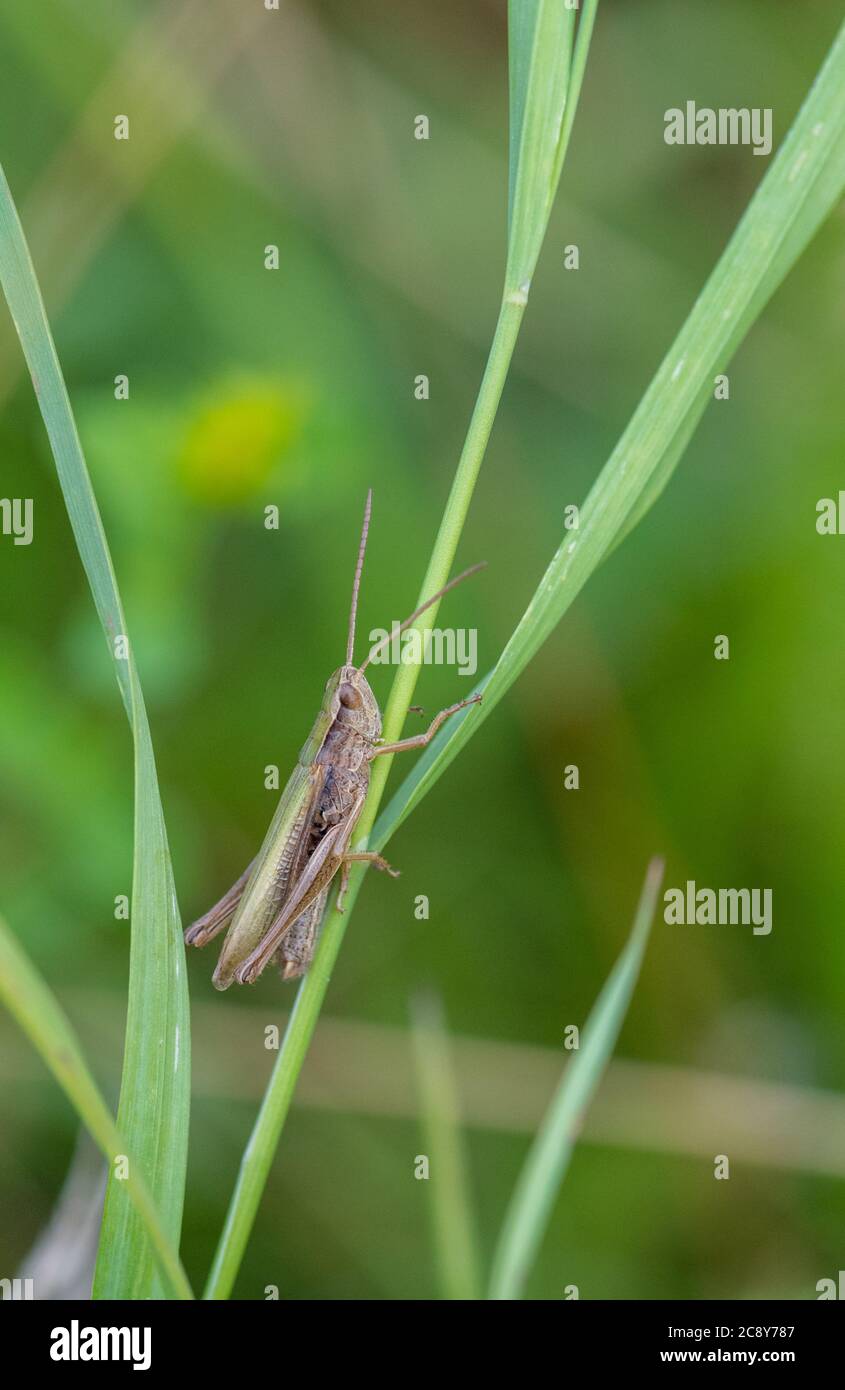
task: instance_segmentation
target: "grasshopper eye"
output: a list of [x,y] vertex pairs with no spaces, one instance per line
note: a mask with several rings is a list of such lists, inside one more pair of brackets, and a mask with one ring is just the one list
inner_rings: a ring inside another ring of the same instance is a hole
[[342,706],[348,709],[356,709],[360,708],[362,702],[360,693],[355,687],[348,683],[341,684],[339,692],[339,699]]

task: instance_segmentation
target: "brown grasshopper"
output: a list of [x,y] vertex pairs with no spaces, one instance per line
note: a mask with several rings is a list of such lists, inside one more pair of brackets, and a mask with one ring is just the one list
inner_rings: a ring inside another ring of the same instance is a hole
[[228,931],[212,980],[221,991],[234,982],[253,983],[274,957],[285,981],[305,974],[313,957],[331,883],[340,870],[337,906],[341,912],[352,862],[368,862],[396,877],[398,873],[378,853],[350,851],[351,838],[368,792],[371,760],[379,756],[425,747],[448,717],[482,698],[478,693],[439,712],[425,733],[388,744],[381,743],[381,713],[363,671],[377,653],[444,594],[484,565],[475,565],[450,581],[374,647],[360,667],[353,666],[353,654],[358,594],[371,512],[371,490],[367,497],[353,585],[345,664],[329,678],[319,713],[283,793],[259,854],[220,901],[185,931],[185,943],[202,947],[228,925]]

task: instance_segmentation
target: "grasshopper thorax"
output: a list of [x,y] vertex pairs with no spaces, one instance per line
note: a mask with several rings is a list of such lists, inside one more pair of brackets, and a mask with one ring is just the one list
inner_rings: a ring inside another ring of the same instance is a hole
[[326,703],[335,725],[356,733],[371,742],[378,738],[381,732],[381,718],[378,704],[365,676],[354,665],[344,665],[331,675],[326,687]]

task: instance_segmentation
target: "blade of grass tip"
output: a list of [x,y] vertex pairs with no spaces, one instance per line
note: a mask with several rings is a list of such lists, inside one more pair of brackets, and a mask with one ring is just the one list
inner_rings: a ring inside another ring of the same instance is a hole
[[527,97],[534,38],[540,0],[525,0],[520,4],[514,4],[509,0],[508,11],[509,148],[508,152],[509,176],[508,199],[508,224],[509,240],[512,235],[513,216],[525,105]]
[[449,722],[423,754],[382,813],[369,844],[379,851],[484,721],[555,628],[592,573],[655,502],[682,455],[712,395],[714,375],[723,372],[756,318],[841,196],[845,182],[845,29],[843,25],[795,121],[706,285],[584,503],[578,532],[567,532],[493,671],[480,684],[485,700]]
[[585,1112],[597,1088],[616,1043],[641,966],[663,876],[663,861],[656,858],[649,865],[630,936],[584,1026],[580,1049],[569,1063],[520,1173],[503,1225],[493,1260],[489,1297],[497,1301],[519,1298],[538,1251],[584,1119]]
[[[509,284],[512,290],[521,286],[527,291],[542,242],[563,166],[578,105],[599,0],[585,0],[579,19],[575,10],[566,10],[559,0],[510,0],[508,13],[510,114],[509,149]],[[526,122],[527,104],[538,128],[532,131],[530,119]],[[532,64],[537,63],[538,73],[532,78]],[[514,232],[515,212],[518,226]]]
[[[447,582],[505,383],[528,297],[528,285],[542,244],[556,188],[549,181],[559,178],[562,160],[558,155],[569,89],[568,72],[575,15],[556,0],[530,0],[524,7],[512,5],[509,12],[509,48],[511,123],[520,133],[511,137],[513,195],[505,283],[493,341],[444,514],[418,598],[420,604]],[[352,866],[344,915],[333,908],[326,914],[315,958],[301,985],[260,1111],[242,1161],[204,1295],[212,1299],[227,1298],[234,1282],[301,1069],[363,877],[363,865]],[[410,663],[398,667],[385,709],[382,729],[386,743],[400,737],[420,668]],[[385,755],[374,764],[367,801],[357,826],[356,849],[366,848],[393,758]],[[588,25],[578,57],[580,85],[592,24]],[[414,625],[417,629],[436,623],[436,604]],[[516,227],[522,239],[517,255],[513,245]],[[522,9],[532,24],[522,25]]]
[[476,1240],[466,1153],[461,1127],[459,1094],[442,1003],[438,995],[422,992],[411,999],[411,1035],[429,1169],[427,1186],[432,1208],[436,1265],[443,1297],[452,1300],[477,1300],[482,1297],[481,1266]]
[[152,1244],[162,1277],[173,1297],[191,1300],[193,1294],[178,1257],[167,1236],[136,1161],[114,1121],[90,1073],[73,1030],[59,1004],[10,930],[4,919],[0,916],[0,998],[26,1034],[112,1166],[118,1157],[125,1160],[126,1176],[123,1183]]
[[556,159],[556,179],[559,179],[568,148],[571,133],[578,106],[599,0],[585,0],[577,28],[569,80],[569,88]]
[[[186,1173],[190,1087],[190,1043],[188,1001],[181,927],[148,721],[109,551],[28,247],[5,176],[0,168],[0,279],[32,378],[76,542],[105,635],[134,739],[135,814],[128,1014],[118,1124],[144,1174],[170,1242],[178,1249]],[[160,1286],[147,1233],[121,1183],[110,1173],[94,1290],[95,1297],[142,1299],[157,1296]]]
[[[419,603],[442,587],[448,579],[503,390],[558,187],[582,83],[598,0],[588,0],[573,49],[577,12],[554,0],[512,0],[508,10],[510,142],[508,251],[502,304],[485,372],[442,521],[420,591]],[[397,669],[385,710],[383,733],[388,743],[399,738],[413,695],[420,667],[408,662]],[[361,845],[368,839],[393,761],[385,756],[374,765],[369,796],[358,828]],[[437,604],[413,626],[420,629],[436,623]]]
[[509,292],[526,299],[556,194],[562,159],[560,147],[569,90],[573,43],[577,14],[558,0],[510,0],[508,11],[509,86],[511,128],[509,148],[509,234],[506,285]]

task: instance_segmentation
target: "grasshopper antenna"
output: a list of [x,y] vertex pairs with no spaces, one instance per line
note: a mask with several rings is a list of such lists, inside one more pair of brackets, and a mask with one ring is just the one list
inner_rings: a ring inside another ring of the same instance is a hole
[[366,659],[358,669],[361,674],[377,653],[387,646],[392,639],[407,628],[425,611],[451,590],[466,579],[486,567],[487,561],[482,561],[470,567],[451,580],[411,613],[398,627],[393,629],[371,649]]
[[357,559],[353,585],[349,624],[346,657],[346,665],[352,665],[359,589],[363,563],[367,540],[371,514],[372,498],[372,488],[367,492],[362,530]]

